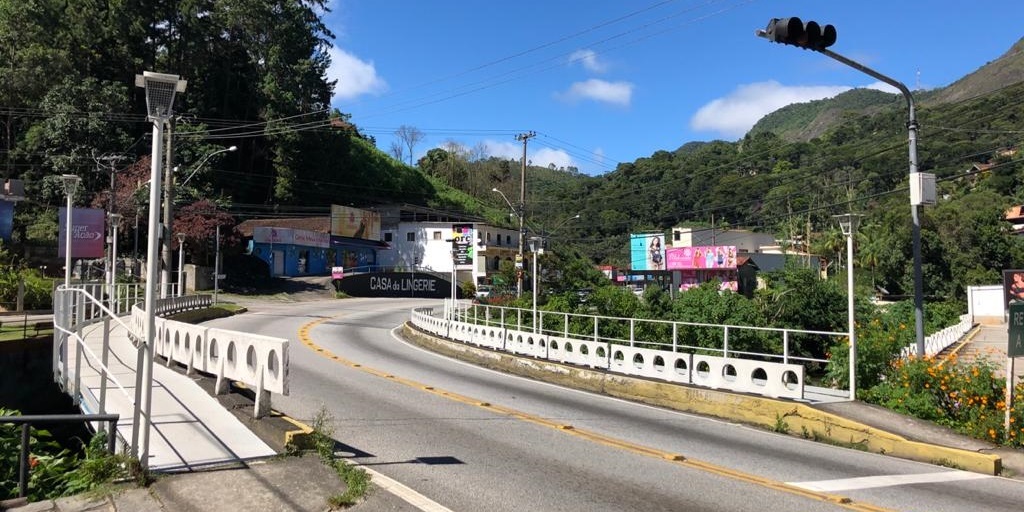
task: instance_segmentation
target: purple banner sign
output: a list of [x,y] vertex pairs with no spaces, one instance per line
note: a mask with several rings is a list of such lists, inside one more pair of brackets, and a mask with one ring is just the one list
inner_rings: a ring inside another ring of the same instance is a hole
[[[104,256],[105,211],[101,209],[87,208],[72,208],[71,257],[76,258],[99,258]],[[65,257],[66,208],[62,207],[58,211],[59,219],[58,257]]]

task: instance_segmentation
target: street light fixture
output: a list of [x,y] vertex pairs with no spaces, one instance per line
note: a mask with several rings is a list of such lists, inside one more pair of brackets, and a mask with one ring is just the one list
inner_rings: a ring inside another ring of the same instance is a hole
[[[153,125],[151,152],[151,165],[147,251],[147,274],[145,296],[146,323],[144,329],[144,342],[139,353],[136,375],[136,405],[133,417],[132,445],[143,468],[148,468],[151,402],[152,398],[152,375],[155,337],[156,297],[159,284],[159,252],[161,184],[162,141],[164,126],[171,117],[176,93],[184,92],[187,82],[180,79],[178,75],[147,72],[136,76],[136,85],[144,88],[146,97],[147,117]],[[138,371],[141,366],[143,371]]]
[[179,244],[178,274],[178,295],[179,297],[183,296],[184,286],[184,264],[185,242],[186,235],[183,233],[178,233],[176,236],[178,240]]
[[110,282],[108,283],[111,287],[111,291],[116,281],[117,244],[117,238],[119,225],[122,215],[115,213],[110,213],[108,217],[111,227],[112,232],[111,247],[111,271],[109,275]]
[[204,156],[194,167],[192,171],[184,181],[175,187],[184,187],[195,175],[210,158],[218,154],[226,152],[233,152],[237,150],[237,146],[232,146],[214,151]]
[[72,174],[65,174],[61,176],[61,182],[63,190],[67,198],[66,207],[65,230],[65,288],[69,288],[71,273],[71,245],[73,227],[72,222],[72,211],[73,197],[79,186],[81,181],[79,176]]
[[772,42],[793,45],[801,48],[818,52],[898,89],[905,98],[908,108],[909,154],[909,172],[912,226],[914,299],[916,353],[919,358],[924,356],[923,295],[920,233],[921,229],[918,206],[935,203],[935,178],[932,173],[918,173],[917,136],[917,122],[913,97],[906,85],[852,60],[826,49],[836,41],[836,29],[830,25],[823,26],[811,20],[804,24],[798,17],[780,19],[772,18],[764,30],[757,30],[755,34]]
[[549,231],[546,231],[544,235],[531,237],[529,239],[530,250],[532,254],[532,315],[534,332],[535,334],[540,332],[537,319],[538,286],[538,264],[539,256],[543,255],[547,240],[557,229],[563,226],[571,220],[580,219],[580,213],[573,216],[566,218]]
[[497,192],[504,200],[509,207],[513,215],[517,216],[519,223],[519,233],[518,256],[516,264],[517,278],[517,298],[521,296],[523,284],[522,279],[522,266],[524,262],[525,243],[524,218],[524,213],[525,203],[521,201],[518,207],[513,206],[506,196],[498,188],[492,188],[492,192]]
[[171,274],[171,262],[172,250],[169,235],[173,226],[173,214],[176,189],[185,185],[202,167],[209,158],[220,153],[237,150],[235,146],[214,151],[204,156],[194,168],[191,174],[179,185],[175,183],[173,177],[180,167],[176,166],[167,175],[165,181],[167,187],[163,211],[163,223],[168,237],[163,239],[162,248],[161,297],[166,297],[169,293]]
[[845,214],[832,216],[837,220],[846,239],[847,247],[847,280],[848,302],[848,326],[849,348],[849,371],[850,401],[856,400],[856,374],[857,344],[855,328],[854,274],[853,257],[853,236],[856,232],[860,219],[863,215],[849,213]]

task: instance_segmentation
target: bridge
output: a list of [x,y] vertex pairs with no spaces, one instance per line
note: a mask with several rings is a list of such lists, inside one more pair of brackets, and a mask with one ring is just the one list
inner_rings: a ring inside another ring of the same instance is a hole
[[[156,330],[152,349],[145,344],[145,313],[141,307],[142,287],[133,284],[60,286],[55,295],[53,357],[53,378],[86,413],[119,413],[117,432],[123,450],[137,456],[149,468],[170,471],[274,455],[273,451],[188,376],[200,372],[215,378],[214,394],[225,393],[233,380],[255,391],[254,417],[269,413],[272,394],[288,395],[289,340],[195,325],[161,318],[167,314],[210,306],[210,297],[195,296],[160,299],[156,305]],[[415,308],[410,323],[423,331],[461,343],[527,357],[667,382],[811,403],[825,403],[850,399],[846,390],[817,387],[806,383],[805,363],[824,364],[828,361],[790,354],[789,341],[793,336],[815,336],[826,340],[843,337],[846,333],[606,317],[536,311],[448,301],[443,308]],[[730,346],[730,338],[751,330],[778,337],[784,350],[778,354],[744,352]],[[960,323],[928,338],[929,351],[939,352],[963,336],[972,325],[966,315]],[[716,347],[696,346],[679,334],[689,328],[717,333],[721,343]],[[663,332],[663,340],[645,339],[638,332]]]
[[[142,309],[142,288],[136,284],[87,284],[59,287],[54,296],[53,378],[85,413],[117,414],[121,417],[116,426],[119,450],[137,456],[144,467],[164,471],[186,470],[204,466],[268,457],[277,454],[190,377],[198,371],[215,377],[214,394],[226,393],[231,382],[238,382],[256,391],[255,417],[260,417],[270,412],[271,394],[288,394],[288,340],[173,321],[161,316],[212,305],[209,296],[194,296],[159,299],[155,304],[156,329],[152,348],[145,341],[146,312]],[[163,364],[156,364],[158,355]]]

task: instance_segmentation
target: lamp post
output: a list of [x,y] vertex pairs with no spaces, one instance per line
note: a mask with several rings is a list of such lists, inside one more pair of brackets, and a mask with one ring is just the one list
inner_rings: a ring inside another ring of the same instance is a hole
[[156,331],[155,326],[157,288],[159,284],[159,254],[162,142],[164,126],[171,116],[176,93],[184,92],[187,83],[177,75],[148,72],[136,76],[136,85],[144,88],[146,97],[147,117],[153,124],[149,205],[147,260],[147,275],[144,300],[146,317],[144,341],[138,354],[138,363],[136,367],[136,405],[133,417],[132,449],[136,451],[138,459],[143,468],[148,468],[151,400],[152,396],[152,381],[153,351]]
[[[226,152],[232,152],[237,150],[237,146],[231,146],[207,154],[195,165],[192,171],[180,185],[175,183],[173,177],[180,168],[175,166],[167,175],[166,184],[167,188],[163,212],[163,223],[169,235],[173,222],[173,217],[175,194],[175,189],[182,187],[189,182],[192,178],[212,156]],[[171,248],[169,239],[165,239],[163,246],[163,253],[161,259],[163,263],[161,297],[166,296],[169,292],[170,274]],[[179,297],[181,294],[181,289],[179,284]]]
[[539,286],[538,264],[539,256],[543,255],[547,239],[559,228],[565,225],[568,221],[581,218],[579,213],[573,216],[566,218],[549,231],[546,231],[544,235],[531,237],[529,239],[530,250],[532,254],[532,316],[534,329],[534,333],[540,333],[538,324],[537,311],[537,307]]
[[62,187],[67,197],[66,207],[65,230],[65,288],[69,287],[71,274],[71,245],[73,227],[72,222],[72,211],[73,197],[82,180],[79,176],[71,174],[63,174],[61,178]]
[[237,146],[232,146],[214,151],[204,156],[194,167],[192,171],[181,184],[175,186],[177,187],[184,187],[196,174],[210,158],[218,154],[226,152],[233,152],[237,150]]
[[774,42],[791,45],[818,52],[898,89],[905,98],[908,108],[910,200],[911,204],[915,330],[916,352],[918,358],[924,357],[923,295],[920,230],[921,229],[918,206],[935,203],[934,174],[918,172],[917,137],[917,122],[913,97],[906,85],[846,57],[826,49],[836,42],[837,35],[836,29],[831,25],[822,26],[814,21],[803,22],[798,17],[772,19],[764,30],[757,30],[754,34]]
[[524,204],[520,203],[519,207],[513,206],[503,192],[496,188],[492,188],[492,192],[498,193],[510,208],[511,214],[517,216],[519,223],[519,234],[518,255],[516,263],[517,287],[517,298],[521,296],[522,290],[522,269],[524,261],[525,238],[523,209]]
[[184,261],[185,241],[186,235],[183,233],[177,233],[177,237],[179,244],[178,273],[178,291],[177,295],[180,297],[183,296],[184,286]]
[[855,324],[855,310],[853,248],[853,236],[857,229],[861,215],[849,213],[835,216],[846,239],[847,249],[847,275],[848,309],[849,365],[849,371],[850,401],[856,400],[856,369],[857,347]]
[[111,241],[111,271],[109,274],[109,280],[108,284],[112,287],[116,282],[117,241],[117,238],[119,225],[122,215],[115,213],[110,213],[108,217],[111,227],[112,234]]

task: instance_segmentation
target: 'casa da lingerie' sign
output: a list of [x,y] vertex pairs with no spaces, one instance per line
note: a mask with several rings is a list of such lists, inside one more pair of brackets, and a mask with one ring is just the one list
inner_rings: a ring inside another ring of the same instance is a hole
[[429,298],[446,298],[450,296],[451,290],[451,282],[431,274],[404,272],[386,272],[363,274],[347,275],[344,279],[336,280],[335,284],[339,290],[352,296],[365,297],[406,297]]

